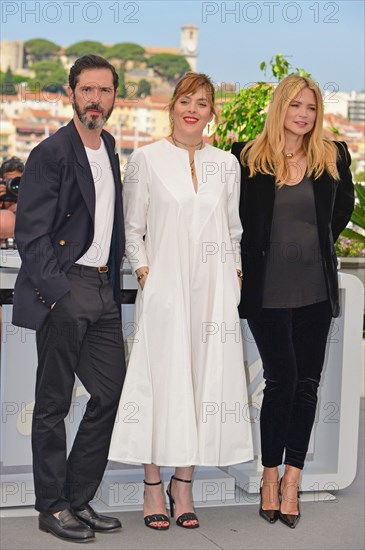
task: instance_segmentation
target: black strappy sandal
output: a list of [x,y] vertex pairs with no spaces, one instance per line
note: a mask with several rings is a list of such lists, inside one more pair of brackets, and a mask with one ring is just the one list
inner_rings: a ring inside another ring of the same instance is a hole
[[[170,525],[170,521],[168,517],[164,514],[153,514],[145,516],[144,517],[144,521],[146,526],[152,529],[159,530],[165,530],[169,529]],[[157,482],[153,483],[146,482],[144,479],[144,484],[148,486],[154,486],[161,485],[162,481]],[[157,523],[160,522],[168,523],[168,525],[152,525]]]
[[[191,512],[187,512],[180,515],[176,520],[176,524],[181,527],[188,529],[194,529],[199,527],[199,522],[197,517],[195,513]],[[173,475],[170,480],[170,484],[166,491],[169,499],[170,509],[170,514],[173,519],[174,515],[174,508],[175,502],[173,498],[171,493],[172,485],[172,481],[173,479],[177,481],[187,483],[191,483],[191,480],[186,480],[178,478]],[[190,521],[196,521],[196,524],[185,525],[184,523]]]

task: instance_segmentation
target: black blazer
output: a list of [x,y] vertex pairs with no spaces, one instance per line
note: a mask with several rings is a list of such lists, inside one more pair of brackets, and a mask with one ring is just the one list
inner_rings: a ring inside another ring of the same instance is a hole
[[[25,170],[21,180],[17,208],[15,236],[22,262],[15,286],[14,292],[13,325],[39,330],[50,312],[50,306],[69,291],[70,285],[65,274],[74,262],[83,256],[93,242],[94,235],[95,191],[92,174],[83,143],[72,120],[66,127],[62,128],[33,149],[26,163]],[[101,136],[105,144],[111,164],[115,185],[115,210],[110,257],[108,262],[110,277],[113,283],[115,300],[120,306],[120,267],[125,245],[121,190],[121,179],[118,155],[114,152],[115,140],[109,133],[103,130]]]
[[[249,171],[247,167],[241,165],[241,181],[240,214],[243,230],[241,244],[243,280],[241,299],[239,307],[240,317],[245,318],[255,315],[261,310],[266,263],[269,245],[275,196],[275,177],[258,173],[253,179],[248,176]],[[349,221],[354,207],[354,189],[350,168],[351,159],[346,144],[342,142],[335,142],[339,152],[339,156],[337,164],[341,180],[335,180],[325,171],[318,180],[313,182],[315,204],[317,217],[319,240],[326,283],[333,317],[337,317],[339,313],[339,300],[337,270],[337,259],[334,247],[334,243]],[[240,161],[240,155],[245,143],[233,143],[232,152]]]

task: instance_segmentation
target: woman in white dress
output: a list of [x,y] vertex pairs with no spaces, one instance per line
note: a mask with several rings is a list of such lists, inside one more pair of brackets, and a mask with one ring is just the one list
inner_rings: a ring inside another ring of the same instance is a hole
[[147,526],[156,529],[168,529],[169,522],[161,489],[160,466],[174,466],[176,470],[167,490],[172,518],[175,510],[178,526],[195,529],[199,523],[192,504],[191,487],[194,466],[225,466],[253,459],[251,427],[248,416],[247,396],[241,332],[237,306],[240,300],[241,274],[240,242],[242,230],[239,214],[240,167],[234,155],[203,143],[203,130],[215,115],[213,83],[205,74],[187,73],[177,85],[169,107],[172,134],[167,138],[138,149],[131,155],[123,185],[126,235],[126,254],[140,284],[136,302],[136,321],[138,328],[134,341],[109,453],[110,461],[144,464],[145,472],[144,518]]

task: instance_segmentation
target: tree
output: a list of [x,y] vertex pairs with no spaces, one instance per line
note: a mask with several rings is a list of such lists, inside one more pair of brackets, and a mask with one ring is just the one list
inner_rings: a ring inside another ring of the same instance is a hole
[[1,94],[4,95],[16,95],[17,91],[14,84],[14,79],[13,74],[10,68],[9,66],[6,72],[1,80]]
[[145,97],[151,95],[151,84],[145,79],[141,79],[138,84],[137,92],[137,96],[140,97]]
[[13,79],[14,85],[21,83],[28,82],[31,80],[31,77],[25,76],[23,75],[13,74]]
[[26,51],[30,56],[34,62],[39,61],[47,57],[55,56],[60,50],[60,46],[48,40],[40,38],[37,38],[26,41],[24,44]]
[[97,41],[89,41],[85,40],[87,41],[82,41],[75,43],[71,45],[64,51],[67,56],[73,56],[80,57],[86,55],[92,54],[101,56],[105,56],[108,50],[108,47]]
[[152,67],[158,74],[166,78],[170,83],[174,83],[178,79],[185,73],[191,70],[189,64],[183,56],[173,54],[164,53],[151,56],[147,61],[148,67]]
[[118,90],[118,97],[122,98],[126,98],[127,94],[127,92],[125,82],[125,73],[124,66],[122,63],[121,65],[118,72],[119,79]]
[[137,44],[133,43],[129,43],[119,43],[114,45],[110,47],[106,53],[107,59],[113,59],[113,58],[121,60],[124,65],[128,61],[136,61],[140,62],[144,61],[144,57],[145,51],[143,47]]
[[40,86],[41,89],[53,92],[60,92],[65,93],[65,84],[67,81],[67,72],[64,68],[60,60],[52,61],[43,60],[45,61],[40,61],[32,65],[31,69],[35,71],[36,75],[34,79],[29,84],[30,89]]
[[[266,118],[267,107],[272,96],[275,84],[262,81],[260,81],[247,88],[241,88],[238,94],[223,105],[221,116],[222,121],[218,124],[214,137],[214,144],[224,150],[230,150],[231,146],[234,141],[248,141],[253,139],[262,132]],[[303,76],[311,76],[303,69],[296,69],[291,71],[292,67],[282,54],[278,54],[269,61],[273,77],[279,81],[289,74],[300,74]],[[267,65],[265,61],[260,64],[260,69],[266,74]]]

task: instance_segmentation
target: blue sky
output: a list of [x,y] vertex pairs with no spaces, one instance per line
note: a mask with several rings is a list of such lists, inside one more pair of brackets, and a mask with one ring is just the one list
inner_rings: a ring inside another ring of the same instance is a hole
[[209,2],[192,0],[178,1],[57,0],[27,1],[3,0],[1,7],[1,38],[25,40],[38,37],[46,38],[64,46],[85,39],[98,40],[105,43],[134,42],[144,45],[167,46],[179,47],[180,27],[188,22],[199,26],[199,59],[198,70],[208,73],[216,82],[238,82],[242,85],[264,78],[259,68],[260,61],[269,61],[274,54],[282,53],[288,57],[294,67],[302,67],[311,73],[322,89],[364,90],[364,0],[339,0],[332,2],[326,0],[282,1],[277,0]]

